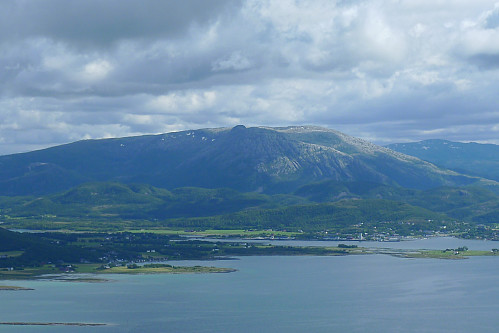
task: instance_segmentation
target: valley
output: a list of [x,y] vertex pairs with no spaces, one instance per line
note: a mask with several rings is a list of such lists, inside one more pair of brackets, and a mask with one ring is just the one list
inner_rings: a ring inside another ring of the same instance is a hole
[[[310,126],[278,128],[237,126],[232,128],[194,130],[160,135],[100,140],[88,140],[28,153],[0,156],[0,245],[1,276],[12,278],[33,278],[44,274],[106,271],[124,273],[155,271],[172,272],[212,272],[210,267],[183,268],[165,267],[131,269],[126,266],[149,261],[223,259],[241,256],[284,255],[336,255],[382,253],[368,248],[289,246],[252,243],[256,240],[394,241],[436,236],[451,236],[466,239],[499,240],[499,188],[494,180],[449,169],[332,130]],[[463,258],[463,253],[418,251],[413,253],[395,252],[385,254],[417,258]],[[494,255],[498,253],[468,251],[465,255]],[[16,234],[6,229],[25,231]],[[244,239],[234,243],[230,239]]]

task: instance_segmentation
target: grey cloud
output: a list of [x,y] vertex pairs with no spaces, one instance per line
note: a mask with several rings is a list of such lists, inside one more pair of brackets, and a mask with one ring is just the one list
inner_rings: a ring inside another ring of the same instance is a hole
[[156,133],[192,128],[230,126],[238,124],[280,126],[292,124],[316,124],[338,129],[350,134],[372,139],[380,143],[434,137],[470,140],[475,133],[480,141],[496,138],[494,127],[498,123],[496,93],[497,89],[497,43],[476,43],[484,37],[495,40],[497,8],[492,0],[451,4],[431,1],[386,1],[382,0],[344,1],[245,0],[241,1],[79,1],[51,0],[46,2],[16,1],[0,2],[0,154],[19,150],[81,139]]
[[467,22],[463,25],[458,41],[455,46],[455,52],[459,58],[461,57],[471,64],[476,66],[481,70],[489,70],[497,68],[499,65],[499,3],[496,3],[492,9],[483,11],[479,19]]
[[486,69],[499,68],[499,53],[497,54],[479,54],[471,56],[469,59],[472,63],[476,64],[479,68],[484,69]]
[[489,12],[486,16],[484,20],[484,27],[487,29],[495,29],[499,27],[499,4],[496,4],[494,9]]
[[51,0],[47,1],[3,1],[0,5],[0,35],[2,40],[15,40],[29,38],[44,37],[67,42],[74,45],[93,46],[105,46],[124,39],[149,38],[160,37],[177,38],[187,31],[192,25],[203,25],[214,19],[228,7],[237,7],[240,1],[224,0],[206,1],[202,0],[164,1],[146,0],[142,1],[122,0],[111,0],[107,1],[93,0],[80,1]]

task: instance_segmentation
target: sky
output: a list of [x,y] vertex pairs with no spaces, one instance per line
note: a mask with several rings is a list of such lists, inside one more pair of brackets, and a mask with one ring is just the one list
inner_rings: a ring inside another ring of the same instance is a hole
[[263,126],[320,125],[380,144],[439,138],[460,141],[499,143],[499,2],[495,0],[213,0],[152,1],[102,0],[70,1],[66,0],[0,0],[0,155],[28,151],[80,140],[162,133],[190,129],[236,126]]

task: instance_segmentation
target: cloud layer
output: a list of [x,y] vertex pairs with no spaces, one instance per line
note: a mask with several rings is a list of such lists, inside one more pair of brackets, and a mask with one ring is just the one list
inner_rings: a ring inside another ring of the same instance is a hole
[[480,0],[398,0],[318,1],[288,0],[206,1],[202,0],[166,1],[80,1],[50,0],[42,2],[19,0],[0,2],[0,154],[19,152],[82,139],[123,136],[207,127],[232,126],[236,124],[278,126],[298,124],[316,124],[340,130],[381,144],[431,138],[499,143],[499,104],[497,100],[499,65],[499,2]]

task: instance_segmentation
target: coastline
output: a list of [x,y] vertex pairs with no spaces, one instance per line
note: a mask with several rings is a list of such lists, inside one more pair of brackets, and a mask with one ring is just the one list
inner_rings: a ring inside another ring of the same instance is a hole
[[[424,248],[403,248],[359,247],[355,245],[339,244],[335,246],[309,246],[297,245],[285,246],[265,244],[249,244],[243,242],[239,245],[230,244],[227,248],[231,250],[230,257],[217,257],[216,260],[227,259],[233,259],[238,256],[334,256],[380,254],[388,255],[400,258],[419,259],[435,259],[458,260],[481,256],[499,256],[499,251],[495,248],[488,250],[470,250],[471,244],[463,245],[447,244],[439,250]],[[47,265],[16,270],[0,271],[0,280],[49,280],[65,282],[101,283],[113,281],[108,277],[102,276],[104,274],[126,274],[130,275],[145,274],[195,274],[218,273],[229,273],[237,270],[230,268],[199,266],[173,266],[165,263],[160,260],[154,261],[154,258],[149,258],[149,263],[130,263],[126,265],[122,263],[96,264],[68,264],[64,266]],[[0,290],[31,290],[26,288],[11,286],[0,286]]]
[[23,291],[34,290],[33,288],[29,288],[16,286],[0,286],[0,291]]
[[[99,277],[99,275],[107,274],[111,275],[116,274],[128,274],[132,275],[145,274],[196,274],[219,273],[230,273],[238,270],[231,268],[199,266],[174,266],[162,264],[154,264],[149,267],[147,265],[130,268],[126,266],[117,266],[104,269],[98,269],[99,264],[81,265],[72,272],[65,272],[48,271],[46,267],[34,268],[29,268],[19,271],[0,272],[0,280],[48,280],[65,282],[96,283],[111,282],[112,280]],[[27,288],[12,286],[0,286],[0,290],[31,290]],[[92,274],[96,277],[88,276],[81,276],[81,274]]]
[[98,326],[108,326],[108,324],[102,323],[78,323],[50,322],[46,322],[48,323],[42,322],[0,322],[0,325],[9,326],[89,326],[93,327]]

